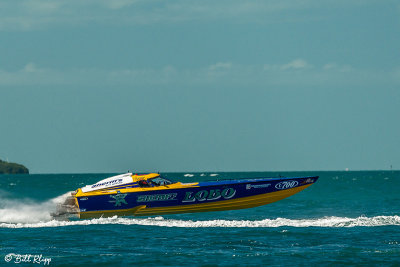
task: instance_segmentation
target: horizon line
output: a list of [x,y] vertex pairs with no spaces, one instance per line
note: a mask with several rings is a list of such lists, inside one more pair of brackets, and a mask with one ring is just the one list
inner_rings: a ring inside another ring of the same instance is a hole
[[[253,173],[266,172],[270,173],[299,172],[358,172],[369,171],[373,172],[380,171],[386,171],[390,172],[391,171],[395,172],[400,170],[394,169],[361,169],[349,170],[343,170],[291,170],[269,171],[261,171],[257,170],[251,171],[248,170],[244,171],[129,171],[131,170],[125,171],[97,172],[47,172],[49,173],[43,172],[36,172],[30,173],[27,175],[46,174],[102,174],[108,174],[129,173],[127,172],[136,173],[239,173],[237,172],[244,173]],[[0,174],[1,176],[5,174]]]

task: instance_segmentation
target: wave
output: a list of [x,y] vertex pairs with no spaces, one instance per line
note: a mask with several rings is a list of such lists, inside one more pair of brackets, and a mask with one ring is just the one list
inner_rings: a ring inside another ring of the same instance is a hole
[[355,227],[359,226],[363,227],[386,226],[391,225],[400,226],[400,216],[383,216],[367,217],[363,216],[355,218],[341,217],[328,217],[304,219],[290,219],[284,218],[253,220],[188,220],[166,219],[162,217],[137,218],[127,217],[123,218],[115,216],[110,218],[103,218],[87,220],[63,221],[53,220],[51,213],[55,211],[57,204],[64,202],[71,192],[68,192],[57,197],[40,203],[29,199],[12,199],[5,191],[0,191],[0,228],[30,228],[53,227],[60,227],[78,225],[100,225],[104,224],[133,225],[139,225],[165,227],[176,227],[197,228],[216,227],[225,228],[229,227],[236,228],[263,228],[286,227]]
[[162,217],[146,218],[120,218],[116,216],[109,218],[103,218],[87,220],[67,221],[58,221],[54,220],[32,223],[0,223],[0,228],[30,228],[53,227],[60,227],[82,225],[104,225],[108,224],[113,225],[139,225],[165,227],[202,228],[212,227],[227,228],[265,228],[288,227],[331,227],[335,228],[344,227],[360,227],[393,226],[400,226],[400,216],[389,216],[361,217],[356,218],[338,217],[327,217],[311,219],[288,219],[284,218],[255,220],[208,220],[200,221],[184,220],[166,219]]

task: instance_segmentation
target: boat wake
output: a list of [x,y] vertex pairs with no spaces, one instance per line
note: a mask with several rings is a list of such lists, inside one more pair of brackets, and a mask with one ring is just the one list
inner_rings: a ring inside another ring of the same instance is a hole
[[367,217],[363,216],[355,218],[341,217],[328,217],[305,219],[291,219],[283,218],[256,220],[190,220],[168,219],[161,217],[138,218],[126,217],[122,218],[116,216],[108,218],[103,218],[87,220],[63,221],[53,219],[52,215],[55,211],[58,204],[63,203],[70,195],[70,191],[57,197],[43,202],[38,202],[28,199],[13,199],[7,196],[6,192],[0,191],[0,228],[31,228],[54,227],[61,227],[78,225],[139,225],[163,227],[173,227],[200,228],[213,227],[226,228],[230,227],[235,228],[263,228],[286,227],[364,227],[387,226],[391,225],[400,226],[400,216],[383,216]]
[[256,220],[205,220],[203,221],[166,219],[162,217],[144,218],[121,218],[116,216],[109,218],[103,218],[87,220],[69,221],[61,221],[51,220],[38,222],[34,223],[24,222],[15,223],[7,222],[0,223],[0,228],[30,228],[53,227],[60,227],[82,225],[139,225],[165,227],[208,228],[206,227],[233,228],[265,228],[288,227],[330,227],[334,228],[347,227],[360,227],[393,226],[400,226],[400,216],[386,216],[364,217],[353,218],[341,217],[327,217],[312,219],[289,219],[283,218]]
[[43,202],[37,202],[30,199],[14,199],[7,197],[7,193],[3,192],[0,192],[0,227],[4,227],[3,224],[9,224],[11,225],[20,224],[18,225],[39,223],[51,221],[52,219],[51,213],[53,213],[56,209],[58,204],[63,203],[70,195],[70,191],[57,197]]

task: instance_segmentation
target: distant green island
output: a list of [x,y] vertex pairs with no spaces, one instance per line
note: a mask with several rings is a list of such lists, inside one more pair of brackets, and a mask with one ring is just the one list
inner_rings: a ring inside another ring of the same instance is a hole
[[24,166],[20,164],[15,163],[11,163],[0,160],[0,174],[29,174],[29,169]]

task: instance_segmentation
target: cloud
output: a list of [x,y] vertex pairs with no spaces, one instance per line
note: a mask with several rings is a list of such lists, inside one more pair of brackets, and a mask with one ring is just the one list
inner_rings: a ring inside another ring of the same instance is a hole
[[43,68],[38,67],[35,63],[30,62],[25,65],[22,69],[12,72],[8,71],[0,70],[0,86],[19,86],[34,85],[41,84],[39,85],[56,84],[60,84],[67,83],[65,79],[65,74],[59,71]]
[[227,70],[231,68],[232,68],[232,63],[230,62],[219,62],[215,64],[209,66],[208,69],[211,71]]
[[307,62],[306,60],[299,58],[300,59],[296,59],[288,63],[282,64],[264,64],[263,69],[268,72],[269,71],[283,71],[296,70],[309,69],[313,68],[313,65]]
[[330,70],[342,72],[350,72],[354,70],[354,68],[349,65],[339,65],[335,63],[327,63],[329,64],[325,64],[323,67],[324,70]]
[[141,68],[106,70],[102,69],[74,69],[64,70],[45,68],[38,66],[33,62],[29,62],[18,71],[8,71],[0,70],[0,89],[11,85],[16,86],[54,85],[63,87],[72,85],[81,86],[108,86],[113,87],[117,85],[126,86],[166,85],[170,84],[177,85],[203,85],[207,84],[220,85],[261,85],[265,86],[270,85],[278,86],[287,85],[295,86],[300,85],[325,85],[342,83],[347,85],[381,83],[400,84],[400,67],[390,72],[378,72],[370,70],[355,69],[348,65],[339,65],[335,63],[327,63],[319,67],[313,65],[302,59],[297,59],[288,63],[280,64],[250,65],[245,65],[229,62],[220,62],[200,68],[190,69],[178,69],[170,64],[160,68]]
[[400,83],[400,67],[398,67],[393,71],[392,76],[392,78],[398,83]]
[[22,71],[30,73],[37,72],[41,72],[44,70],[37,68],[37,67],[34,63],[30,62],[31,63],[26,64],[22,70]]
[[293,69],[297,70],[302,69],[309,68],[313,67],[304,60],[302,59],[296,59],[288,63],[281,66],[281,69],[284,70]]
[[[27,0],[23,1],[5,0],[0,2],[0,30],[7,31],[25,31],[56,27],[61,25],[74,26],[91,23],[113,25],[130,25],[164,23],[175,23],[193,21],[200,21],[207,22],[224,20],[233,23],[253,22],[260,23],[274,23],[284,21],[310,20],[321,19],[315,9],[323,9],[326,5],[316,0],[295,0],[287,1],[277,0],[263,1],[259,0],[251,1],[227,0],[215,1],[211,0],[199,1],[181,0],[173,1],[151,0],[88,0],[84,1],[78,0]],[[342,6],[347,7],[357,5],[359,1],[337,1],[329,0],[329,6]],[[303,15],[306,10],[313,11]],[[368,1],[361,1],[366,5]]]
[[106,0],[104,1],[100,1],[104,6],[114,10],[128,7],[134,4],[140,2],[136,0],[116,0],[110,1]]
[[32,14],[36,13],[37,14],[49,14],[54,13],[58,11],[62,8],[64,2],[60,1],[41,0],[39,1],[28,0],[26,1],[21,1],[20,6],[20,10],[23,11],[28,12],[28,11]]

